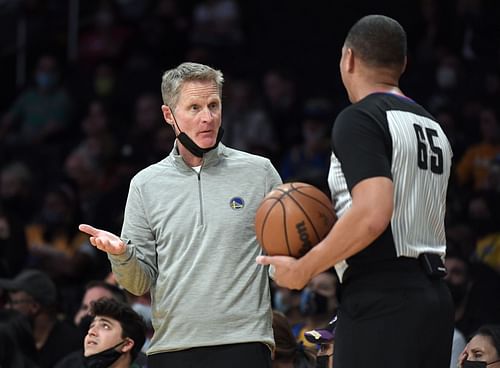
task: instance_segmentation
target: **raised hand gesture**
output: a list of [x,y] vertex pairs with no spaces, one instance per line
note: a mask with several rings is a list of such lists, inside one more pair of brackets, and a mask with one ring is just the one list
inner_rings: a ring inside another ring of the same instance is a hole
[[86,224],[79,224],[79,230],[90,235],[90,243],[97,248],[107,253],[114,255],[119,255],[124,253],[126,249],[126,244],[116,235],[110,232],[98,229]]

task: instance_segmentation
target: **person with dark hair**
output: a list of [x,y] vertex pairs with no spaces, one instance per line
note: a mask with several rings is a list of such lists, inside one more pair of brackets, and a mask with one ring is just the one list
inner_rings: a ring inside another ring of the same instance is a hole
[[145,340],[146,326],[141,316],[134,311],[129,305],[120,302],[114,299],[102,298],[92,303],[91,310],[91,314],[94,318],[90,326],[84,342],[84,359],[86,367],[104,368],[113,366],[115,368],[127,368],[132,367],[132,363],[140,351]]
[[459,368],[495,368],[500,367],[500,325],[483,325],[473,334],[461,355],[459,361]]
[[27,317],[33,329],[33,334],[38,351],[40,368],[52,368],[62,357],[78,348],[80,342],[78,330],[68,321],[59,318],[57,309],[58,291],[52,279],[44,272],[32,269],[22,270],[14,279],[0,279],[0,288],[7,292],[6,308],[15,310]]
[[284,316],[281,312],[273,311],[273,330],[276,347],[274,352],[272,368],[311,368],[315,367],[315,363],[314,352],[311,351],[300,342],[298,342],[293,334],[290,324],[285,315]]
[[[113,299],[120,303],[128,304],[127,295],[125,291],[117,286],[102,280],[92,280],[86,285],[80,308],[75,315],[74,322],[82,334],[82,348],[75,351],[67,355],[59,362],[55,368],[75,368],[84,366],[83,357],[83,342],[85,337],[88,333],[89,327],[93,319],[92,310],[92,304],[98,300]],[[146,357],[144,353],[140,352],[133,362],[135,367],[144,367],[146,364]]]
[[154,333],[147,351],[149,368],[162,367],[232,368],[236,364],[241,368],[270,367],[274,342],[272,332],[270,288],[267,268],[255,264],[255,257],[262,253],[253,225],[257,209],[265,195],[281,183],[281,178],[269,159],[227,147],[222,142],[222,86],[224,81],[222,72],[203,64],[186,62],[164,73],[161,86],[163,99],[162,111],[164,120],[177,136],[171,153],[159,162],[149,166],[135,175],[130,184],[125,210],[121,237],[86,224],[80,224],[80,230],[90,235],[90,243],[108,254],[113,273],[118,283],[131,293],[138,296],[150,292]]
[[104,297],[91,302],[90,313],[93,318],[83,342],[83,349],[77,354],[73,353],[54,367],[57,368],[134,368],[145,367],[145,365],[139,364],[136,360],[145,341],[146,335],[146,325],[141,316],[126,303],[112,298]]
[[0,367],[5,368],[35,368],[39,366],[35,363],[39,360],[31,327],[27,318],[22,313],[12,309],[0,309]]
[[[451,167],[452,151],[448,140],[440,125],[429,112],[402,92],[398,84],[407,62],[407,33],[395,19],[381,15],[368,15],[357,21],[347,34],[340,59],[340,74],[351,104],[338,114],[333,126],[329,185],[338,220],[325,238],[301,258],[260,256],[256,262],[271,265],[270,274],[278,285],[295,289],[302,289],[312,277],[335,265],[341,285],[333,362],[336,368],[385,367],[426,368],[449,368],[453,329],[453,302],[443,277],[446,273],[443,260],[446,250],[445,225],[446,195]],[[358,353],[361,345],[364,353]]]

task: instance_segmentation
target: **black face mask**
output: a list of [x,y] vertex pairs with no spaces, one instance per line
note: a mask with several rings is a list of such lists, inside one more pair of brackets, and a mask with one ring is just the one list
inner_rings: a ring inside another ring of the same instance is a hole
[[220,127],[217,135],[216,142],[212,147],[206,148],[202,148],[197,145],[188,135],[183,132],[179,132],[181,133],[175,137],[182,143],[184,147],[194,155],[201,158],[205,153],[210,151],[217,147],[221,140],[223,136],[224,131],[222,127]]
[[117,361],[123,353],[119,351],[115,350],[115,349],[126,341],[122,341],[114,346],[108,349],[93,355],[88,356],[84,358],[84,366],[87,368],[107,368],[112,365],[116,361]]
[[[216,143],[212,147],[206,148],[202,148],[197,145],[187,134],[181,131],[178,125],[172,109],[170,109],[174,122],[178,129],[179,133],[176,137],[183,146],[190,152],[197,157],[203,157],[204,154],[212,150],[217,147],[223,137],[224,129],[220,126],[217,134]],[[175,133],[175,128],[174,131]]]
[[462,367],[465,368],[485,368],[487,367],[487,363],[482,361],[472,361],[466,360],[465,362],[464,360]]
[[496,363],[500,361],[500,360],[498,360],[488,363],[484,361],[472,361],[466,360],[465,362],[464,360],[462,367],[465,368],[486,368],[488,365]]

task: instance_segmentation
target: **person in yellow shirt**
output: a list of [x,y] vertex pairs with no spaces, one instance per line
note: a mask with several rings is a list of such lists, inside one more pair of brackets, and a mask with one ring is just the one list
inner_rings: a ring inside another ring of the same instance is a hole
[[494,109],[486,107],[481,111],[479,119],[480,123],[481,141],[478,143],[469,147],[459,161],[456,168],[456,173],[459,185],[464,186],[470,184],[474,190],[481,190],[490,188],[490,180],[491,171],[495,158],[500,157],[500,144],[499,125],[497,115]]

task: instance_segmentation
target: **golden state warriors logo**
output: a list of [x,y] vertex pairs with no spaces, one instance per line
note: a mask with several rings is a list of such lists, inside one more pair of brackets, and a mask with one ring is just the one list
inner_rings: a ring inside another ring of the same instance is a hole
[[238,197],[235,197],[231,199],[229,204],[232,210],[239,210],[243,208],[244,208],[244,201],[242,198]]

